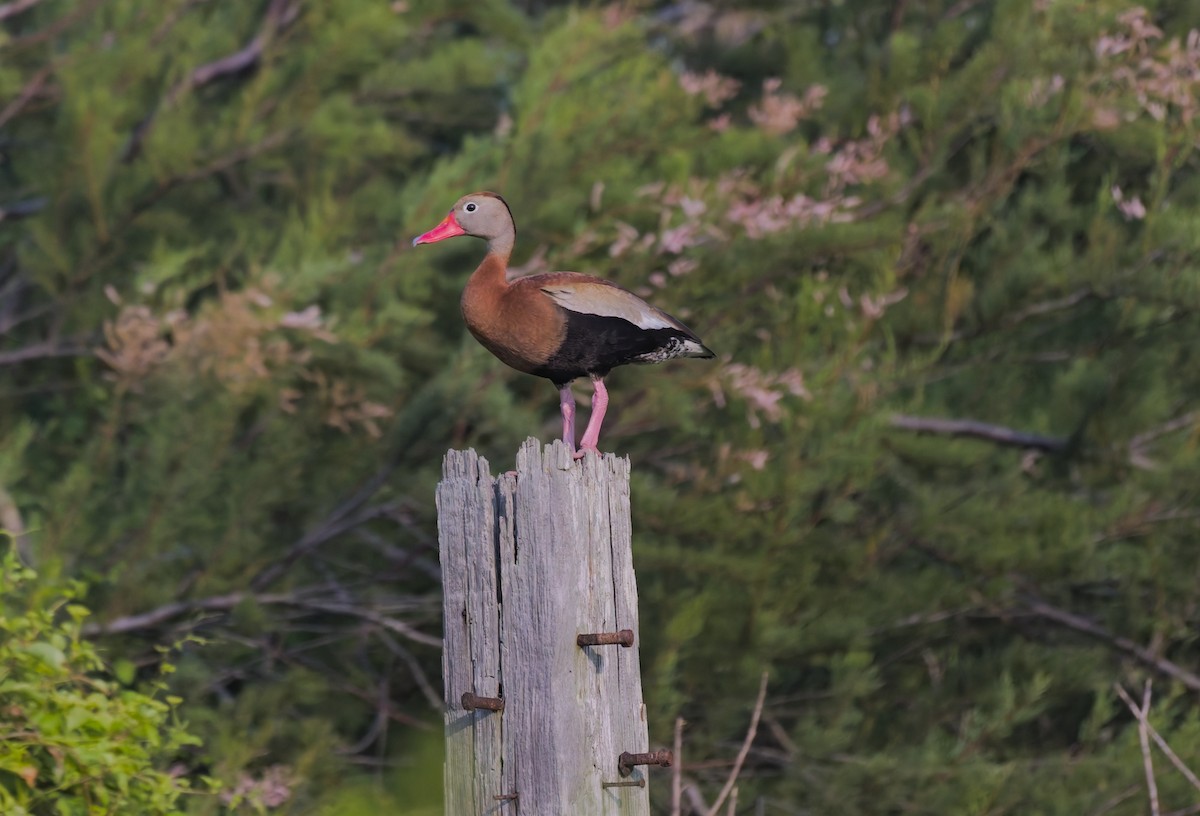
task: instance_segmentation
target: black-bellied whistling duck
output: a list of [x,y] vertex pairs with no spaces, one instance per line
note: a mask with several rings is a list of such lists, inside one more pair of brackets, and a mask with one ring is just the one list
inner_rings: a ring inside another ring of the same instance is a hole
[[413,246],[465,235],[486,239],[488,253],[466,284],[460,304],[467,327],[479,342],[503,362],[520,371],[549,379],[559,389],[564,441],[574,451],[575,401],[569,384],[578,377],[589,376],[594,384],[592,411],[576,459],[588,451],[598,452],[599,435],[609,398],[603,380],[610,370],[620,365],[656,363],[678,357],[713,358],[714,354],[681,322],[612,282],[575,272],[554,272],[507,280],[507,265],[515,240],[515,224],[507,203],[496,193],[480,192],[461,197],[441,223],[413,240]]

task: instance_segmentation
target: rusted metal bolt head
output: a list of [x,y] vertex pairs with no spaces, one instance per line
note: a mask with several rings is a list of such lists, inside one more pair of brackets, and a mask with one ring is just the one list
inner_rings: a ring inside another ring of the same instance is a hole
[[639,753],[623,752],[618,758],[618,769],[622,777],[627,776],[632,772],[634,766],[641,765],[654,765],[662,767],[670,767],[673,762],[673,753],[669,749],[646,753]]
[[461,704],[463,709],[469,711],[479,709],[493,711],[503,711],[505,704],[503,698],[481,697],[476,695],[471,692],[464,692],[461,698]]
[[619,645],[626,648],[634,646],[634,632],[630,629],[623,629],[616,632],[580,634],[577,637],[577,645],[582,648],[590,646],[607,645]]

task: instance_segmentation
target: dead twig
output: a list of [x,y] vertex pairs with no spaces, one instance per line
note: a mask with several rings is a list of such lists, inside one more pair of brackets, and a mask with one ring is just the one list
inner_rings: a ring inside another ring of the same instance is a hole
[[1138,790],[1138,786],[1132,786],[1109,798],[1104,802],[1095,810],[1088,814],[1088,816],[1103,816],[1113,810],[1126,800],[1135,796]]
[[270,0],[269,4],[257,33],[245,46],[237,51],[193,69],[186,77],[167,93],[158,109],[152,111],[134,127],[122,153],[122,161],[129,162],[137,157],[152,128],[159,110],[173,106],[186,94],[224,77],[244,72],[258,65],[270,43],[278,33],[296,19],[300,11],[300,5],[289,0]]
[[[1200,779],[1183,762],[1159,733],[1148,720],[1148,710],[1140,709],[1128,694],[1121,684],[1114,682],[1114,687],[1118,695],[1138,721],[1140,726],[1145,728],[1148,734],[1172,764],[1188,781],[1194,788],[1200,791]],[[1147,681],[1146,688],[1148,695],[1149,687],[1149,681]]]
[[991,442],[999,445],[1038,450],[1048,453],[1063,453],[1069,448],[1069,439],[1062,437],[1050,437],[1019,431],[1003,426],[973,420],[932,418],[896,414],[891,417],[889,424],[893,427],[918,433],[973,438]]
[[91,350],[82,345],[57,343],[49,341],[6,351],[0,351],[0,367],[12,365],[33,360],[68,357],[82,357],[91,356]]
[[682,733],[685,722],[682,717],[677,717],[675,722],[673,748],[673,759],[671,773],[672,779],[670,816],[681,816],[682,794],[682,768],[683,764],[682,745]]
[[4,127],[9,121],[17,116],[40,92],[53,72],[53,65],[49,65],[36,72],[13,100],[0,111],[0,128]]
[[[0,206],[0,222],[30,217],[36,214],[46,207],[47,201],[46,197],[37,197]],[[7,110],[0,112],[0,126],[3,125],[3,115]]]
[[270,40],[279,30],[295,19],[299,12],[299,6],[291,3],[287,0],[271,0],[257,35],[242,49],[219,59],[196,68],[184,82],[168,97],[168,101],[172,102],[185,92],[207,84],[221,77],[241,72],[257,64]]
[[244,602],[251,602],[266,606],[285,606],[303,610],[357,618],[418,643],[434,647],[441,647],[441,639],[424,633],[401,621],[395,619],[367,606],[342,603],[311,597],[301,592],[281,594],[258,594],[240,591],[207,598],[169,603],[144,613],[120,617],[110,621],[91,623],[83,627],[84,636],[121,634],[156,629],[186,614],[205,613],[227,613]]
[[13,0],[11,2],[0,4],[0,21],[16,15],[28,10],[39,4],[43,0]]
[[1151,681],[1147,679],[1144,686],[1142,706],[1136,714],[1139,726],[1138,731],[1150,805],[1151,816],[1160,816],[1160,812],[1157,785],[1154,773],[1152,757],[1150,751],[1146,718],[1149,710],[1151,691]]
[[756,735],[758,724],[762,713],[768,682],[768,674],[763,672],[760,683],[760,687],[748,730],[745,739],[725,784],[713,805],[707,812],[707,816],[718,816],[721,806],[735,787],[736,781]]
[[1145,449],[1153,441],[1165,435],[1188,428],[1200,421],[1200,411],[1191,411],[1156,427],[1135,436],[1130,441],[1128,447],[1129,461],[1133,466],[1146,470],[1152,470],[1157,468],[1157,464],[1147,455]]
[[393,638],[385,630],[377,633],[380,640],[385,643],[391,652],[401,659],[409,669],[410,674],[433,711],[443,711],[443,702],[441,697],[435,689],[413,654]]
[[701,794],[697,785],[689,782],[684,788],[683,791],[688,801],[691,812],[698,814],[707,813],[709,809]]
[[1002,321],[1003,326],[1013,326],[1029,318],[1069,309],[1086,300],[1096,297],[1096,292],[1089,287],[1083,287],[1063,297],[1035,303],[1005,317]]
[[207,0],[184,0],[176,8],[169,12],[149,39],[152,46],[157,46],[189,11]]
[[1124,637],[1113,634],[1103,627],[1087,619],[1056,607],[1037,599],[1028,599],[1024,603],[1027,609],[1036,616],[1103,641],[1118,650],[1135,658],[1144,664],[1180,682],[1191,691],[1200,691],[1200,677],[1177,664]]
[[420,632],[407,624],[382,614],[366,606],[298,600],[286,601],[280,602],[316,611],[355,617],[374,624],[384,629],[419,643],[440,649],[442,645],[442,639]]
[[190,601],[181,601],[169,603],[145,613],[120,617],[107,622],[97,622],[86,624],[83,628],[83,635],[88,636],[107,634],[119,634],[152,629],[184,614],[198,612],[229,611],[246,599],[247,593],[236,592],[228,594]]
[[386,516],[388,511],[386,505],[358,509],[375,491],[368,493],[361,489],[346,501],[334,509],[322,523],[299,540],[279,559],[260,571],[250,582],[250,588],[256,591],[265,589],[285,574],[293,564],[328,541],[373,519]]
[[105,0],[86,0],[86,2],[79,3],[67,14],[55,21],[45,28],[16,39],[11,40],[0,46],[0,49],[14,50],[40,44],[54,39],[77,22],[91,14]]
[[968,12],[976,6],[983,0],[961,0],[943,14],[943,20],[952,20]]

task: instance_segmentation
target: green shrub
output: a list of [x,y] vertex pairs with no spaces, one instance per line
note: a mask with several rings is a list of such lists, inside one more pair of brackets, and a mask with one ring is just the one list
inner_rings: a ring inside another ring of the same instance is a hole
[[9,552],[0,563],[0,811],[9,816],[100,814],[180,814],[179,798],[191,790],[188,780],[175,776],[167,766],[181,748],[198,743],[172,715],[178,699],[162,695],[163,684],[155,682],[147,691],[136,690],[115,675],[133,681],[133,666],[124,665],[114,672],[91,643],[81,638],[82,621],[90,611],[73,601],[83,591],[79,583],[48,585]]

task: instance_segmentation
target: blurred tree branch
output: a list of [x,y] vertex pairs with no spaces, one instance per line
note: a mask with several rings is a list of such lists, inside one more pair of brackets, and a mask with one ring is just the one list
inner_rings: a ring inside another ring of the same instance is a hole
[[72,342],[62,343],[51,341],[47,341],[20,348],[0,352],[0,367],[12,365],[33,360],[67,357],[80,357],[91,356],[92,352],[86,345]]
[[1093,621],[1060,608],[1034,597],[1029,597],[1023,602],[1026,609],[1037,617],[1102,641],[1117,650],[1133,657],[1143,664],[1175,679],[1193,692],[1200,691],[1200,676],[1134,642],[1129,639],[1111,632]]
[[750,723],[743,743],[728,777],[716,800],[707,812],[707,816],[717,816],[722,804],[731,793],[736,797],[736,790],[735,786],[743,765],[755,738],[765,699],[768,682],[768,674],[764,671],[761,677],[759,690],[753,710]]
[[[385,630],[425,645],[441,648],[441,639],[421,632],[364,604],[350,604],[322,599],[317,593],[326,594],[331,590],[327,587],[316,587],[289,593],[268,594],[238,591],[207,598],[169,603],[144,613],[120,617],[106,622],[89,623],[84,628],[84,634],[89,636],[122,634],[156,629],[171,622],[185,614],[201,612],[226,613],[246,602],[267,606],[281,606],[316,612],[359,618]],[[188,625],[174,628],[194,629],[210,621],[195,621]]]
[[334,537],[358,527],[370,520],[388,515],[392,508],[389,504],[358,510],[382,485],[392,468],[384,468],[367,482],[357,491],[335,508],[323,522],[299,540],[279,559],[263,569],[250,581],[250,588],[256,591],[264,589],[283,576],[294,563]]
[[122,160],[129,163],[140,154],[141,148],[152,127],[159,110],[173,105],[185,94],[221,78],[243,72],[258,65],[266,49],[276,34],[296,19],[300,11],[300,3],[289,0],[270,0],[257,34],[242,49],[196,68],[182,81],[169,91],[158,109],[151,112],[135,126],[122,153]]
[[13,0],[11,2],[0,4],[0,21],[3,21],[10,17],[12,17],[31,9],[43,1],[41,0]]
[[[44,209],[48,200],[44,197],[36,197],[6,205],[0,205],[0,222],[30,217]],[[0,112],[0,126],[3,126],[3,112]]]
[[[6,48],[17,49],[39,44],[51,40],[60,35],[78,21],[86,17],[102,4],[104,0],[87,0],[73,8],[69,13],[58,19],[45,28],[41,29],[19,38],[11,40],[6,44]],[[14,5],[19,4],[23,0],[14,0]]]
[[18,95],[0,111],[0,127],[4,127],[9,121],[21,113],[29,103],[41,93],[47,81],[53,72],[54,64],[44,67],[35,73],[23,87]]
[[973,438],[991,442],[999,445],[1038,450],[1048,453],[1063,453],[1069,448],[1070,440],[1064,437],[1051,437],[1019,431],[1003,426],[971,420],[920,417],[900,414],[894,414],[888,423],[893,427],[918,433]]
[[1172,764],[1188,781],[1196,790],[1200,792],[1200,779],[1192,772],[1149,721],[1148,717],[1150,684],[1148,679],[1144,688],[1144,704],[1140,707],[1135,703],[1120,683],[1114,683],[1114,689],[1149,737],[1153,740],[1168,758]]
[[1153,470],[1158,466],[1149,456],[1146,451],[1147,447],[1157,439],[1163,436],[1189,427],[1200,421],[1200,411],[1190,411],[1147,431],[1138,434],[1131,439],[1128,446],[1129,461],[1136,467],[1146,470]]

